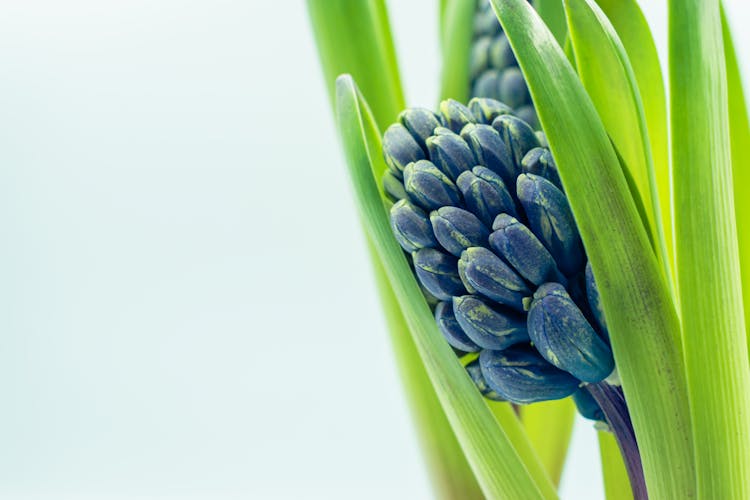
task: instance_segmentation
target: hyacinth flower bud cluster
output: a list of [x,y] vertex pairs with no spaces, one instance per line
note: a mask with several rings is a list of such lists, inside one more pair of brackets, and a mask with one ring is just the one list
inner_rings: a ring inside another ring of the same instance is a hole
[[466,369],[486,398],[524,404],[573,396],[581,413],[588,418],[602,419],[601,410],[581,385],[600,383],[614,371],[614,363],[596,287],[574,219],[545,138],[502,102],[486,98],[473,98],[467,107],[451,99],[441,103],[438,114],[418,107],[405,110],[383,136],[383,152],[388,168],[382,184],[392,202],[390,217],[393,234],[412,261],[415,274],[434,308],[435,319],[446,340],[461,355],[475,352]]
[[469,60],[470,68],[469,73],[471,80],[471,96],[491,98],[503,102],[514,109],[516,115],[534,128],[538,128],[538,119],[525,80],[514,55],[509,42],[491,7],[490,2],[478,1],[474,19],[473,36]]

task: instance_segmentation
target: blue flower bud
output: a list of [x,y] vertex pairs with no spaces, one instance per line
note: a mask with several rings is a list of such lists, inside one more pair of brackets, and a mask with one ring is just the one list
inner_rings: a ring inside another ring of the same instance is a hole
[[453,296],[453,307],[456,319],[464,332],[475,344],[484,349],[490,349],[501,350],[518,343],[528,341],[527,327],[523,316],[510,310],[491,307],[489,303],[473,295]]
[[426,143],[429,153],[431,161],[454,182],[461,173],[470,169],[474,166],[476,161],[474,155],[466,141],[458,135],[445,128],[436,129],[436,134],[428,139]]
[[506,401],[501,395],[489,388],[482,374],[478,359],[476,359],[466,365],[466,369],[469,376],[472,380],[474,384],[483,396],[488,399],[495,401]]
[[469,101],[469,107],[473,114],[477,123],[486,124],[490,125],[497,116],[508,114],[513,114],[512,108],[494,99],[482,97],[475,97]]
[[550,400],[562,399],[572,394],[577,390],[579,382],[576,378],[567,373],[556,368],[547,362],[529,345],[517,345],[502,351],[490,350],[484,350],[480,353],[479,360],[481,370],[488,387],[509,401],[519,404],[524,404]]
[[608,330],[600,297],[597,284],[596,284],[590,262],[587,262],[585,270],[585,284],[587,300],[592,313],[599,329],[607,341],[609,338]]
[[430,219],[434,233],[438,242],[450,253],[457,257],[467,248],[475,246],[485,246],[490,232],[473,213],[459,208],[446,206],[430,213]]
[[480,349],[463,331],[457,321],[453,309],[452,302],[440,302],[435,309],[435,318],[439,328],[448,342],[451,346],[464,352],[478,352]]
[[425,153],[417,142],[403,125],[399,124],[392,124],[386,131],[383,137],[383,146],[384,158],[391,172],[399,179],[403,179],[403,171],[406,165],[425,158]]
[[455,100],[451,99],[448,99],[441,102],[439,106],[439,110],[441,115],[443,125],[455,133],[460,133],[464,126],[470,123],[475,123],[476,121],[469,108]]
[[585,255],[582,243],[570,208],[564,194],[550,182],[542,177],[531,174],[521,174],[517,181],[517,195],[528,217],[530,228],[550,252],[554,258],[559,268],[565,275],[570,276],[583,270],[585,263]]
[[474,14],[473,25],[474,36],[478,37],[494,35],[500,30],[500,25],[493,11],[491,10],[489,2],[485,3],[480,2]]
[[463,196],[465,204],[470,211],[479,217],[482,222],[489,227],[493,222],[496,216],[501,213],[516,214],[515,202],[506,187],[502,179],[499,175],[485,167],[478,166],[469,171],[465,171],[458,177],[456,184]]
[[537,131],[540,127],[538,116],[535,109],[533,105],[527,104],[516,109],[515,114],[516,116],[528,124],[533,130]]
[[499,83],[499,100],[505,103],[512,108],[517,108],[530,102],[530,95],[523,75],[518,67],[511,67],[506,69],[501,73]]
[[543,131],[539,130],[535,132],[535,133],[539,142],[541,147],[548,149],[550,148],[546,135]]
[[558,189],[563,190],[562,182],[561,182],[556,164],[550,150],[540,147],[536,147],[528,151],[521,161],[521,165],[523,173],[529,173],[543,177],[554,184]]
[[408,252],[412,252],[424,247],[437,247],[438,244],[434,236],[429,218],[425,212],[404,198],[394,204],[390,210],[390,222],[393,233],[399,243],[404,250]]
[[586,419],[598,421],[605,421],[605,417],[599,405],[593,397],[584,387],[576,391],[573,395],[573,400],[580,414]]
[[456,205],[460,203],[460,194],[454,183],[439,169],[432,162],[425,160],[407,165],[404,171],[404,185],[410,199],[417,205],[426,210],[433,210],[443,206]]
[[385,174],[383,175],[382,184],[384,191],[387,196],[391,201],[395,202],[402,199],[407,198],[407,194],[401,180],[389,170],[386,170]]
[[462,130],[461,135],[469,145],[475,156],[476,164],[486,167],[500,175],[506,185],[512,186],[519,171],[512,160],[511,153],[496,130],[490,126],[481,124],[477,125],[469,124]]
[[481,73],[474,83],[472,89],[472,95],[485,97],[495,100],[499,99],[500,71],[492,68]]
[[521,168],[522,160],[528,151],[539,146],[539,143],[533,129],[525,122],[516,116],[510,115],[505,115],[497,117],[493,122],[492,125],[498,132],[517,167],[517,172],[520,172]]
[[472,80],[476,78],[489,67],[489,50],[492,43],[492,37],[488,36],[481,36],[473,42],[469,56],[469,78]]
[[544,358],[557,367],[570,373],[582,381],[596,383],[606,378],[614,370],[614,362],[610,348],[601,340],[562,285],[555,283],[546,283],[536,291],[527,318],[529,335],[536,348]]
[[428,137],[432,136],[435,129],[441,125],[436,115],[428,109],[414,107],[416,108],[409,108],[400,113],[399,120],[426,153],[426,148],[425,144]]
[[449,300],[455,295],[460,295],[466,292],[457,271],[457,259],[436,249],[428,248],[423,248],[413,253],[412,256],[416,274],[421,284],[435,297],[440,300]]
[[494,301],[512,308],[523,313],[524,307],[524,298],[529,297],[531,292],[521,277],[498,257],[485,247],[472,247],[463,252],[459,261],[463,271],[460,275],[466,287],[475,290],[480,294]]
[[504,33],[500,33],[497,37],[492,40],[492,43],[489,48],[489,63],[491,67],[498,68],[505,68],[509,66],[517,66],[516,59],[507,37]]
[[506,214],[499,214],[492,225],[493,231],[489,238],[489,243],[492,249],[515,269],[525,279],[537,286],[549,281],[565,282],[565,278],[561,274],[553,258],[544,246],[530,230],[516,219]]

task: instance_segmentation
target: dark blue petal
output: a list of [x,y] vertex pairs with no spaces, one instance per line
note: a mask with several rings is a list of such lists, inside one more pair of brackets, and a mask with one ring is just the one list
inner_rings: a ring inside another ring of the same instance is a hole
[[449,300],[455,295],[461,295],[465,290],[458,274],[457,267],[457,259],[452,256],[431,248],[426,248],[415,251],[412,255],[414,265],[417,277],[422,285],[435,297],[440,300]]
[[503,261],[488,249],[483,247],[473,247],[463,251],[459,264],[462,269],[460,276],[467,289],[471,289],[484,296],[494,301],[512,308],[520,312],[524,311],[524,299],[531,296],[531,292],[521,277]]
[[439,328],[448,342],[451,346],[464,352],[478,352],[480,349],[464,332],[457,321],[453,309],[452,302],[440,302],[435,309],[435,318]]
[[500,175],[506,185],[512,186],[520,169],[517,169],[513,161],[509,150],[496,130],[491,126],[481,124],[477,125],[469,124],[462,130],[461,135],[469,145],[475,156],[476,164],[486,167]]
[[506,187],[502,179],[499,175],[485,167],[478,166],[469,171],[463,172],[457,180],[456,184],[462,195],[467,208],[476,215],[485,225],[490,226],[498,214],[503,213],[516,214],[515,202]]
[[478,359],[476,359],[466,365],[466,369],[470,377],[481,394],[486,398],[495,401],[506,401],[503,397],[491,389],[488,386],[482,374]]
[[567,373],[556,368],[547,362],[529,345],[524,344],[509,348],[503,351],[484,350],[480,353],[479,360],[481,370],[488,387],[496,392],[509,401],[519,404],[524,404],[542,401],[561,399],[571,395],[576,391],[580,382],[574,377]]
[[430,213],[430,219],[434,233],[438,242],[450,253],[457,257],[467,248],[475,246],[485,246],[490,232],[475,215],[465,210],[459,208],[446,206]]
[[489,52],[492,41],[492,37],[488,36],[484,36],[474,39],[469,56],[469,78],[473,80],[479,76],[484,71],[489,68]]
[[469,107],[476,119],[477,123],[490,125],[497,116],[514,113],[513,112],[512,108],[494,99],[483,97],[475,97],[469,101]]
[[390,126],[386,131],[383,137],[383,150],[384,158],[391,172],[399,179],[403,179],[403,170],[407,164],[426,158],[424,151],[404,126],[398,123]]
[[404,171],[404,185],[411,201],[425,210],[434,210],[440,207],[460,204],[460,193],[451,179],[432,163],[426,160],[422,160],[407,165]]
[[585,388],[581,388],[573,394],[573,400],[580,414],[586,419],[598,421],[606,421],[603,412],[597,402]]
[[559,268],[565,275],[570,276],[583,270],[585,263],[585,254],[575,221],[565,195],[553,184],[542,177],[531,174],[522,174],[518,177],[517,186],[517,192],[518,198],[525,210],[531,229],[553,256]]
[[563,187],[559,175],[558,170],[551,153],[547,148],[538,147],[528,151],[522,160],[521,165],[523,172],[541,176],[553,183],[556,187],[562,191]]
[[440,126],[439,120],[433,111],[423,108],[408,108],[399,115],[399,120],[426,153],[426,141],[428,137],[432,136],[435,129]]
[[462,172],[469,170],[475,165],[476,161],[474,155],[466,141],[458,135],[445,128],[436,129],[436,134],[428,139],[426,143],[431,161],[452,180],[455,181]]
[[561,284],[548,283],[541,286],[535,293],[528,315],[528,330],[532,341],[542,356],[555,366],[570,373],[582,381],[596,383],[606,378],[614,370],[614,362],[610,348],[599,337]]
[[534,148],[539,147],[539,142],[533,129],[524,121],[516,116],[508,115],[503,115],[496,118],[492,123],[492,127],[497,130],[499,134],[517,167],[517,171],[520,172],[522,161],[527,152]]
[[500,71],[493,69],[488,69],[480,74],[475,81],[472,90],[472,95],[494,99],[499,99]]
[[443,125],[455,133],[460,133],[464,126],[470,123],[475,123],[476,121],[469,108],[455,100],[451,99],[448,99],[441,102],[439,106],[439,109]]
[[408,252],[412,252],[424,247],[437,247],[438,243],[434,236],[429,218],[425,212],[407,200],[400,200],[391,207],[390,212],[390,220],[393,233],[399,243],[404,250]]
[[522,120],[528,124],[533,130],[537,131],[540,127],[538,116],[535,109],[533,105],[529,104],[520,107],[515,110],[515,115]]
[[453,306],[456,319],[463,330],[472,341],[484,349],[502,350],[520,342],[527,342],[529,338],[527,333],[525,321],[523,316],[510,310],[492,307],[488,302],[473,295],[466,295],[453,297]]
[[517,66],[517,62],[507,37],[504,33],[500,33],[497,37],[494,38],[489,48],[489,54],[490,66],[500,69],[510,66]]
[[510,67],[501,72],[499,83],[499,100],[505,103],[512,108],[517,108],[531,102],[530,95],[523,75],[518,67]]
[[549,281],[565,282],[565,278],[561,274],[551,254],[531,231],[512,216],[505,214],[497,215],[492,227],[494,231],[489,238],[489,243],[492,249],[515,269],[525,279],[538,286]]

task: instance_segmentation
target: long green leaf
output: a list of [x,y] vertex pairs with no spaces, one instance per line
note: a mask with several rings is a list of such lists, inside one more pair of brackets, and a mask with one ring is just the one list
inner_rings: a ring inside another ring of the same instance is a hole
[[571,437],[576,411],[575,406],[570,397],[562,400],[541,402],[521,407],[520,412],[523,425],[527,435],[554,484],[559,485]]
[[598,435],[600,455],[605,493],[607,500],[633,500],[632,490],[624,463],[616,441],[612,434],[601,430]]
[[367,94],[378,124],[384,126],[396,120],[397,116],[404,108],[405,104],[386,7],[385,0],[307,0],[308,11],[315,36],[320,60],[330,97],[334,99],[334,82],[336,77],[343,73],[349,73],[362,82],[363,90]]
[[607,131],[620,154],[634,182],[644,205],[652,241],[657,242],[657,255],[664,268],[665,276],[670,277],[670,260],[667,254],[665,239],[662,228],[658,192],[645,114],[637,81],[626,51],[614,28],[602,10],[592,0],[566,0],[566,10],[570,34],[577,62],[578,73],[602,120]]
[[547,136],[599,286],[616,361],[640,446],[648,489],[653,498],[690,498],[694,492],[693,457],[688,404],[680,343],[680,325],[669,290],[651,247],[615,152],[595,108],[555,39],[525,0],[491,0],[494,8],[509,39],[525,76],[542,125]]
[[[732,171],[734,187],[735,212],[737,221],[744,308],[746,316],[746,331],[750,324],[747,319],[747,315],[750,310],[750,198],[745,194],[750,183],[750,126],[740,71],[730,29],[724,10],[722,8],[722,28],[727,69],[727,78],[729,105],[729,120],[731,139]],[[750,349],[750,335],[746,332],[749,344]]]
[[748,361],[733,194],[731,147],[729,131],[727,76],[718,0],[669,0],[670,93],[675,206],[676,249],[685,354],[696,461],[696,473],[699,498],[750,498],[750,367]]
[[567,35],[567,25],[562,0],[533,0],[533,6],[557,40],[558,44],[563,45]]
[[[377,104],[373,112],[384,124],[393,120],[404,106],[393,45],[384,2],[380,0],[365,2],[352,2],[345,0],[308,0],[308,6],[317,42],[324,75],[332,105],[335,105],[335,78],[341,72],[349,71],[361,78]],[[371,256],[383,308],[388,324],[394,352],[425,457],[428,463],[433,486],[439,497],[447,499],[481,498],[481,491],[452,430],[411,338],[409,330],[379,258],[370,244]]]
[[476,8],[476,0],[446,0],[442,17],[441,37],[443,46],[443,54],[440,95],[442,100],[451,98],[465,103],[469,97],[470,87],[469,64],[469,57],[473,35],[473,21]]
[[389,283],[373,245],[369,244],[375,274],[400,374],[420,439],[424,455],[428,463],[433,489],[439,497],[448,500],[480,500],[484,497],[452,430],[419,356],[398,302]]
[[380,136],[371,115],[351,77],[342,75],[337,81],[337,113],[340,132],[355,193],[355,197],[366,231],[380,257],[408,324],[415,344],[448,418],[485,495],[490,498],[510,498],[539,499],[556,497],[554,489],[523,431],[520,423],[509,405],[504,405],[505,411],[492,413],[437,328],[435,321],[402,251],[392,235],[382,195],[373,173],[382,172],[385,167],[380,150]]
[[661,227],[666,245],[670,267],[674,262],[674,245],[672,231],[671,185],[666,95],[661,66],[655,43],[649,26],[643,13],[635,0],[597,0],[598,4],[614,27],[626,51],[635,76],[643,105],[647,127],[648,137],[658,193],[658,204],[661,217]]

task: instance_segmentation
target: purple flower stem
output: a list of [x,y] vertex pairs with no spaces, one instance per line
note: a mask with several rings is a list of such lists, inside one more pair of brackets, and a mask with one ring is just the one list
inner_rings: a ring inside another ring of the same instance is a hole
[[630,481],[633,494],[635,500],[647,500],[648,496],[641,459],[635,434],[622,389],[603,382],[595,384],[589,384],[585,387],[600,406],[611,429],[614,434],[624,461]]

